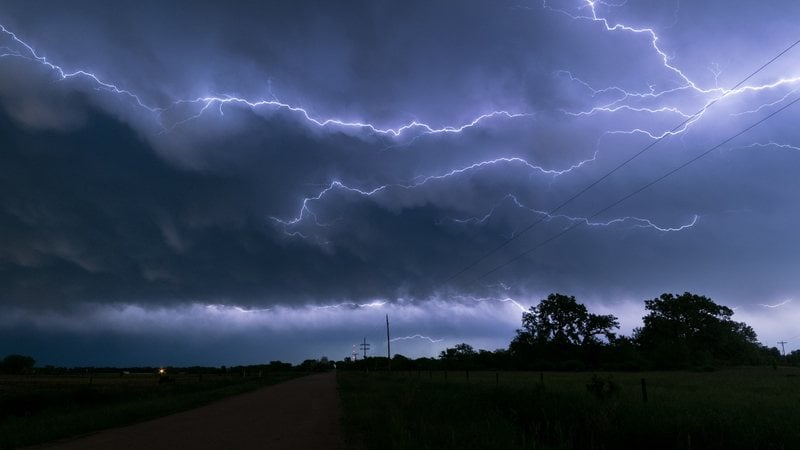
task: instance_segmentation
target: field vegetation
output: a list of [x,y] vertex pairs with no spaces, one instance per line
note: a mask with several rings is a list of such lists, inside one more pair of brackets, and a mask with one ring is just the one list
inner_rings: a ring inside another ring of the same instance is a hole
[[[708,372],[668,371],[635,373],[442,371],[372,372],[339,372],[338,381],[344,412],[346,433],[352,446],[370,449],[735,449],[800,449],[800,369],[791,367],[742,367]],[[646,379],[647,402],[643,397],[641,379]]]

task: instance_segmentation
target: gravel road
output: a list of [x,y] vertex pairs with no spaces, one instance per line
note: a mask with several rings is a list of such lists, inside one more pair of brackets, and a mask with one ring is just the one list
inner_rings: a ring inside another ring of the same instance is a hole
[[89,436],[35,447],[43,449],[228,449],[289,449],[294,450],[317,449],[344,449],[339,427],[340,414],[339,401],[336,387],[335,372],[307,376],[232,397],[195,409],[132,425],[98,432]]

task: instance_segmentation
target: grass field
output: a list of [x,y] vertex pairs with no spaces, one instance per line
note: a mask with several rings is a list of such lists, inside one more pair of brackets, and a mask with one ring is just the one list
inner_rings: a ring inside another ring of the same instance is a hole
[[[800,448],[800,368],[741,368],[703,372],[601,373],[594,379],[592,373],[469,372],[443,372],[371,373],[341,372],[338,378],[345,418],[345,431],[351,444],[369,449],[794,449]],[[641,378],[646,380],[647,402],[643,401]],[[593,385],[594,394],[586,385]]]
[[195,407],[228,396],[287,380],[303,374],[299,372],[266,372],[261,376],[224,375],[212,374],[170,375],[175,382],[160,384],[155,374],[96,374],[92,376],[60,375],[0,376],[0,450],[44,442],[144,420]]

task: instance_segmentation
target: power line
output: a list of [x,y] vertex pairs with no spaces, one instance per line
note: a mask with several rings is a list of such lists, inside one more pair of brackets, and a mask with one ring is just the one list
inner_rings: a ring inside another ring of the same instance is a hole
[[788,52],[800,43],[800,38],[736,84],[722,95],[708,103],[695,113],[688,117],[682,122],[630,157],[599,178],[589,184],[578,192],[549,211],[543,216],[487,252],[445,280],[446,284],[471,269],[527,232],[569,204],[631,162],[652,148],[672,133],[678,130],[734,91],[754,76]]
[[[782,107],[733,135],[673,169],[608,205],[602,208],[591,215],[587,219],[593,218],[607,211],[679,171],[702,158],[733,140],[737,138],[800,101],[800,96]],[[578,222],[556,234],[549,237],[538,243],[533,247],[515,256],[509,260],[495,267],[474,280],[476,282],[497,271],[509,265],[550,242],[588,222]]]

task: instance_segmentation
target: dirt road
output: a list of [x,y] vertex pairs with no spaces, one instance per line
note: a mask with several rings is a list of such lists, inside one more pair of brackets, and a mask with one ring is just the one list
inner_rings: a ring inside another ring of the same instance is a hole
[[60,442],[36,448],[57,449],[253,449],[289,449],[294,450],[317,449],[344,449],[339,428],[340,412],[334,372],[308,376],[233,397],[195,409],[125,427],[102,431],[92,435],[65,442]]

